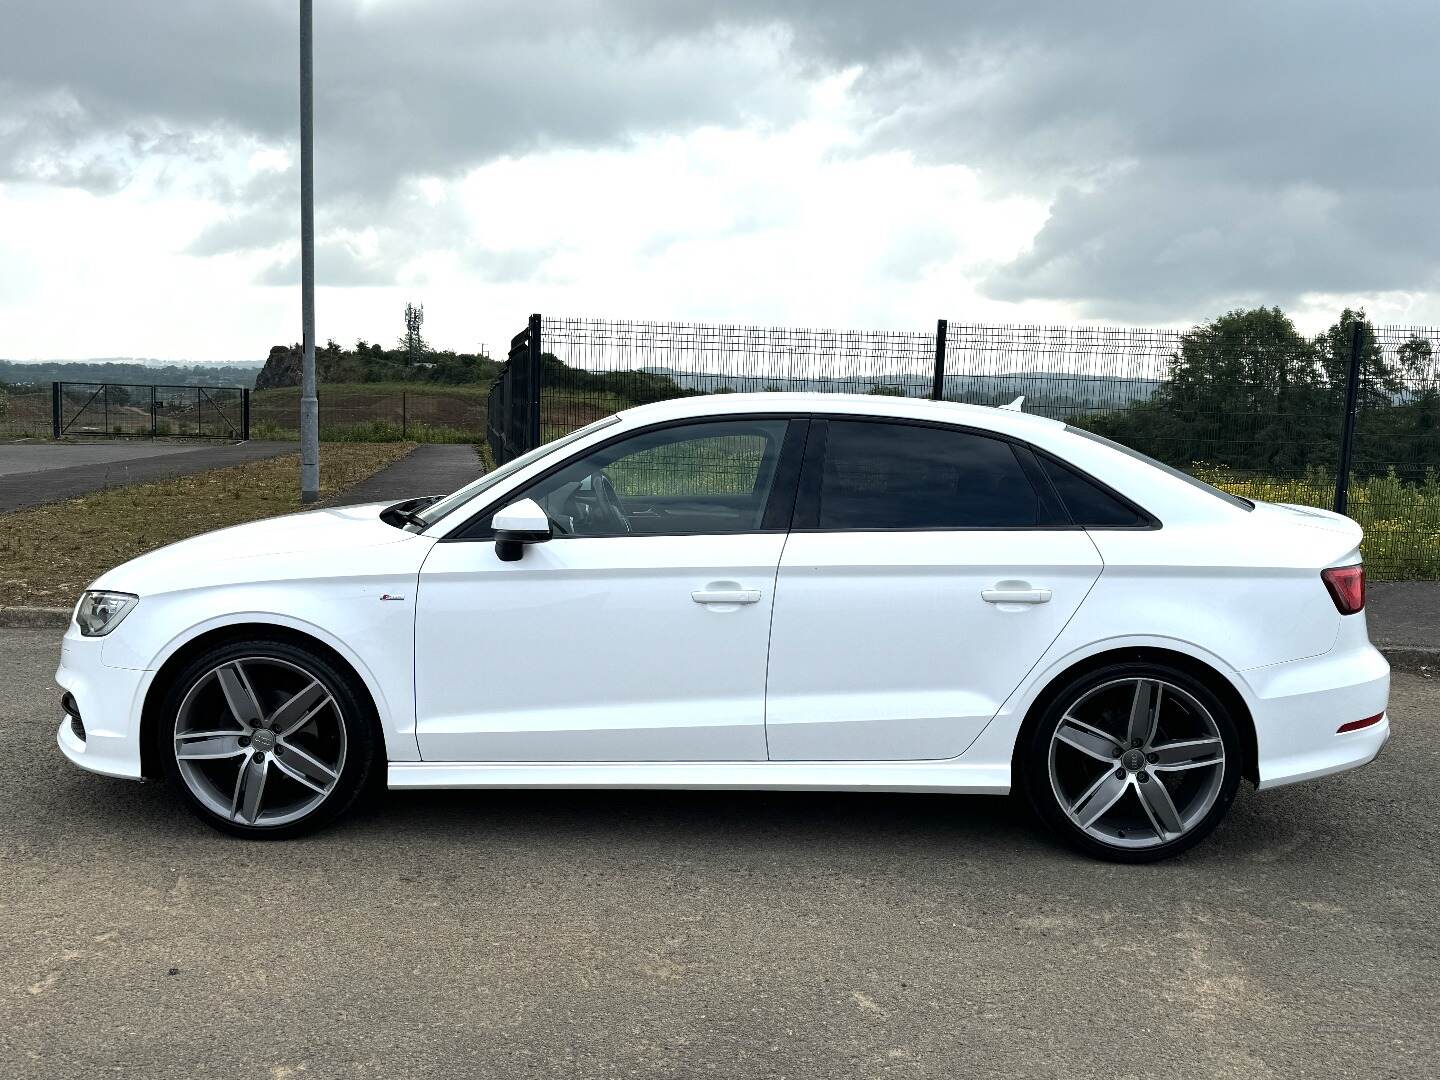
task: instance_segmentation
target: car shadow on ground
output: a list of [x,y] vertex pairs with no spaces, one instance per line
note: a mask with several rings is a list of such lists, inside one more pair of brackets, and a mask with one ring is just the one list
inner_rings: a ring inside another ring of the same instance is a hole
[[[616,859],[726,853],[753,860],[821,857],[877,866],[937,858],[980,864],[1035,859],[1093,864],[1048,833],[1017,794],[1008,797],[940,794],[654,790],[373,791],[335,824],[294,842],[311,851],[330,848],[338,854],[426,853],[435,857],[483,858],[488,851],[533,848],[584,854],[603,850]],[[136,783],[64,773],[49,795],[60,802],[45,815],[60,818],[49,838],[60,844],[81,832],[92,842],[108,836],[127,845],[151,846],[156,857],[176,848],[208,850],[210,857],[276,848],[222,835],[187,813],[179,793],[163,783]],[[1186,864],[1241,860],[1263,864],[1313,847],[1328,860],[1345,857],[1349,834],[1336,835],[1326,826],[1353,814],[1340,785],[1304,785],[1258,797],[1243,784],[1232,811],[1216,834],[1177,861]]]

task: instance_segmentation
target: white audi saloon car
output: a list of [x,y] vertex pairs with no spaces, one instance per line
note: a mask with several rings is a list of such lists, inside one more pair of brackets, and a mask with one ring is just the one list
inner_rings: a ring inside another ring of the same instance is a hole
[[737,394],[686,398],[625,410],[548,444],[443,497],[304,513],[225,529],[148,553],[101,576],[80,599],[62,646],[60,749],[79,766],[115,777],[167,779],[202,819],[240,837],[284,838],[333,820],[369,787],[786,789],[1006,794],[1017,789],[1060,836],[1092,855],[1138,863],[1186,850],[1218,825],[1243,778],[1263,791],[1369,763],[1387,740],[1388,665],[1367,639],[1359,526],[1326,510],[1248,502],[1083,430],[1020,411],[876,396]]

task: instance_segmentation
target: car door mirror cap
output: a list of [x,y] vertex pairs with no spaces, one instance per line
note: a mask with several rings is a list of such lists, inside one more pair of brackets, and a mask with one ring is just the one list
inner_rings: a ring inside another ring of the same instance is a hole
[[509,505],[495,514],[492,523],[496,544],[496,552],[501,561],[516,561],[521,559],[525,545],[547,542],[552,538],[551,522],[541,507],[533,499],[523,499]]

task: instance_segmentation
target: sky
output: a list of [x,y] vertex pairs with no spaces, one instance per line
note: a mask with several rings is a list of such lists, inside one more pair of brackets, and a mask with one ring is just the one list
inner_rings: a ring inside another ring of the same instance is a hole
[[[425,334],[438,348],[500,350],[531,313],[864,329],[929,329],[940,316],[956,321],[1188,326],[1238,306],[1279,305],[1314,332],[1350,304],[1382,323],[1440,326],[1440,5],[1430,0],[1212,2],[745,0],[316,0],[317,337],[395,342],[407,300],[425,305]],[[6,0],[0,7],[0,358],[133,356],[175,361],[255,362],[299,336],[297,6],[294,0]]]

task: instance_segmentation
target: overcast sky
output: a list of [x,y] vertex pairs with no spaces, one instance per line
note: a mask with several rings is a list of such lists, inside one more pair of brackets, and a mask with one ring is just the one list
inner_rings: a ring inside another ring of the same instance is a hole
[[[442,348],[500,347],[531,312],[859,328],[927,328],[935,320],[1189,324],[1238,305],[1279,304],[1315,330],[1346,304],[1363,304],[1379,322],[1440,325],[1440,5],[1431,0],[1222,2],[741,0],[318,0],[316,14],[318,338],[395,340],[406,300],[425,304],[427,336]],[[296,0],[8,0],[0,11],[0,357],[150,356],[178,360],[261,361],[272,344],[299,339]]]

